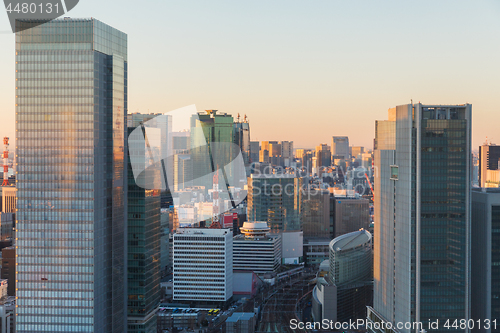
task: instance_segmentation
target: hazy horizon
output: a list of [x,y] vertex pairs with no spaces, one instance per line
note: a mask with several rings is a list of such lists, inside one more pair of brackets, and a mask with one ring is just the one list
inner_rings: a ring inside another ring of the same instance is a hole
[[[225,1],[147,2],[147,8],[141,9],[136,2],[125,1],[118,7],[111,3],[88,0],[79,3],[67,16],[74,17],[94,17],[128,34],[129,72],[129,113],[161,113],[196,103],[198,110],[215,109],[234,115],[248,116],[252,141],[294,141],[295,148],[312,148],[321,143],[331,144],[331,136],[349,136],[350,144],[372,149],[375,120],[387,120],[387,110],[397,105],[420,101],[424,104],[472,104],[473,120],[473,148],[477,149],[486,139],[500,144],[496,125],[500,120],[500,105],[494,101],[500,87],[498,76],[500,45],[496,42],[500,28],[500,1],[469,2],[465,1],[420,1],[414,4],[395,1],[361,2],[318,0],[314,2],[292,1],[256,1],[244,3]],[[0,136],[15,137],[15,66],[14,33],[4,33],[10,29],[7,13],[0,14]]]

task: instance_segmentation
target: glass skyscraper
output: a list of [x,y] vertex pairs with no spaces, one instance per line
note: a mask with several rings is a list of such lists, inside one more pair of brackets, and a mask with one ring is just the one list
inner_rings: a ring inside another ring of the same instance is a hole
[[[156,312],[160,302],[160,202],[160,189],[151,189],[157,184],[161,184],[161,174],[160,169],[145,173],[145,183],[148,189],[138,186],[135,181],[131,163],[149,164],[146,151],[146,146],[144,140],[133,140],[134,136],[130,136],[128,141],[129,147],[128,182],[128,212],[127,227],[128,231],[127,284],[128,293],[127,300],[128,333],[156,333],[157,329]],[[160,128],[149,128],[147,138],[152,141],[159,141],[165,132]],[[130,134],[136,127],[128,127]],[[144,122],[146,127],[150,121]],[[133,124],[133,126],[140,126],[140,124]],[[155,134],[158,138],[152,138]]]
[[[75,19],[63,18],[16,33],[16,120],[18,208],[16,253],[18,257],[16,274],[17,284],[16,332],[124,332],[126,328],[126,170],[127,58],[127,35],[94,19]],[[34,21],[16,21],[22,28],[32,26]]]
[[[368,318],[373,321],[385,320],[394,323],[440,321],[439,332],[449,331],[443,326],[445,322],[470,318],[470,285],[471,163],[471,105],[423,105],[419,103],[399,106],[389,111],[389,121],[377,122],[376,132],[374,209],[375,213],[374,246],[374,307],[369,309]],[[398,328],[400,332],[419,331],[409,327]]]
[[219,168],[223,170],[220,176],[220,182],[226,184],[234,184],[233,180],[234,172],[233,167],[228,166],[234,159],[236,154],[240,151],[235,151],[233,141],[234,129],[232,116],[225,113],[217,113],[217,110],[207,110],[205,114],[201,112],[191,117],[191,134],[190,138],[193,179],[193,186],[204,186],[206,191],[213,188],[213,178],[207,176]]
[[303,200],[303,192],[304,178],[286,174],[280,175],[258,175],[252,174],[248,179],[248,195],[247,199],[248,207],[248,220],[251,221],[267,222],[272,233],[287,231],[298,231],[302,230],[302,223],[301,216]]

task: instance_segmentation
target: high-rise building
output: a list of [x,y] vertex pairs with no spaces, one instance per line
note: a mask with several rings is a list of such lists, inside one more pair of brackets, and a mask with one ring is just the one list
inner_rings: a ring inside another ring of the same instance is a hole
[[174,171],[173,178],[174,182],[173,187],[175,191],[179,191],[185,188],[193,186],[192,175],[192,162],[190,154],[175,154],[173,159],[174,165],[173,167]]
[[479,147],[479,187],[500,187],[500,172],[499,168],[500,158],[500,146],[488,144],[486,144]]
[[[217,110],[208,110],[205,112],[199,112],[191,117],[191,134],[190,138],[193,179],[193,186],[204,186],[206,190],[212,189],[213,183],[212,177],[206,177],[210,174],[220,168],[222,172],[221,179],[224,179],[226,184],[232,183],[232,179],[234,173],[231,167],[225,168],[233,159],[235,153],[233,145],[234,133],[233,117],[225,113],[218,113]],[[212,165],[214,160],[223,165]]]
[[250,142],[250,131],[249,124],[245,115],[245,119],[243,122],[239,122],[239,116],[238,121],[234,123],[234,143],[240,148],[243,158],[245,165],[250,165],[250,155],[251,151]]
[[13,238],[13,230],[15,223],[15,213],[5,213],[1,212],[0,215],[0,240],[2,241]]
[[349,138],[345,136],[333,136],[332,139],[331,154],[332,152],[332,164],[336,164],[339,160],[347,160],[350,158],[349,151]]
[[335,196],[332,201],[333,207],[333,229],[336,238],[344,234],[364,229],[368,231],[370,223],[370,214],[369,207],[370,203],[368,199],[356,197],[343,196]]
[[7,288],[9,296],[16,296],[16,250],[15,246],[10,246],[12,247],[7,247],[2,249],[2,255],[1,264],[2,262],[1,271],[1,279],[6,279],[8,282],[8,288]]
[[[492,188],[486,189],[472,189],[472,214],[473,218],[471,224],[471,269],[473,273],[471,275],[471,317],[477,323],[486,323],[486,320],[492,320],[500,318],[500,189],[496,188]],[[489,328],[485,327],[483,331],[488,332],[500,332],[500,326],[491,324]],[[478,332],[481,330],[473,330]]]
[[233,270],[253,271],[258,274],[277,272],[281,265],[281,256],[282,246],[280,234],[269,234],[269,229],[266,222],[245,222],[240,229],[243,233],[233,238]]
[[250,159],[252,163],[256,163],[259,162],[260,146],[260,142],[258,141],[251,141],[250,144]]
[[301,170],[307,174],[308,174],[312,171],[313,165],[312,161],[313,157],[313,153],[311,150],[305,149],[297,149],[296,152],[296,156],[298,160],[299,158],[301,165]]
[[231,229],[214,229],[180,228],[173,236],[173,301],[182,301],[211,303],[223,306],[233,297],[233,235]]
[[[375,159],[374,228],[374,306],[368,310],[368,319],[372,321],[383,320],[394,323],[440,321],[470,319],[470,292],[471,280],[470,254],[471,184],[471,105],[423,105],[419,103],[399,106],[389,110],[389,118],[393,125],[377,123]],[[435,332],[447,332],[446,328],[441,325]],[[402,327],[399,332],[411,332],[408,328]]]
[[248,179],[248,189],[247,208],[249,221],[263,221],[267,222],[271,232],[290,231],[299,231],[302,229],[301,216],[302,192],[303,178],[285,174],[281,175],[257,175],[253,174]]
[[[316,151],[317,165],[318,168],[325,168],[330,167],[332,163],[330,147],[326,144],[320,144],[320,145],[316,147]],[[320,173],[320,170],[318,170],[318,173]]]
[[293,141],[280,141],[281,149],[281,155],[283,159],[283,166],[286,167],[290,167],[292,162],[294,158],[293,145]]
[[350,154],[352,158],[356,158],[360,155],[364,153],[364,147],[360,146],[351,146],[350,149]]
[[15,186],[1,186],[0,189],[1,202],[0,211],[6,213],[15,213],[16,211],[16,191],[17,191]]
[[330,195],[328,190],[308,189],[303,196],[302,209],[302,214],[303,236],[306,237],[325,237],[330,239]]
[[366,307],[372,303],[372,236],[368,231],[362,230],[342,235],[332,240],[329,245],[329,270],[327,275],[317,279],[317,284],[312,293],[312,315],[315,321],[321,321],[325,319],[341,322],[355,321],[364,318],[366,311]]
[[[156,173],[150,172],[145,175],[149,178],[144,180],[147,189],[139,186],[135,183],[132,165],[141,163],[145,165],[149,163],[146,152],[144,141],[129,139],[128,170],[128,187],[127,204],[128,208],[127,279],[127,314],[128,328],[127,333],[155,333],[157,326],[156,312],[160,302],[160,239],[161,235],[160,222],[161,198],[159,189],[154,190],[154,184],[161,184],[161,175],[160,170]],[[147,128],[149,138],[154,130],[158,133],[163,131],[156,128]],[[148,122],[128,128],[129,134],[138,126],[148,126]]]
[[16,22],[22,29],[32,27],[16,33],[16,86],[17,204],[16,278],[17,282],[16,332],[126,332],[126,230],[127,220],[126,173],[127,55],[127,35],[95,19],[77,19],[63,18],[38,25],[38,21],[21,20]]

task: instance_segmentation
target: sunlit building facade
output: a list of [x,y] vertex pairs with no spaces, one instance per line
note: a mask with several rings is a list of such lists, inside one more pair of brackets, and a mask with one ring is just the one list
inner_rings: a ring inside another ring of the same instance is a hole
[[[16,332],[122,332],[126,331],[126,165],[127,61],[127,35],[95,19],[74,19],[66,18],[53,21],[16,33],[16,122],[18,211],[17,215]],[[32,21],[17,21],[21,28],[32,27]]]
[[[471,178],[471,105],[423,105],[419,103],[399,106],[389,110],[389,121],[377,122],[374,159],[375,166],[374,219],[374,305],[368,312],[368,318],[372,321],[386,320],[393,323],[406,322],[451,321],[470,318],[470,238],[471,204],[470,194]],[[440,325],[438,332],[447,332],[446,328]],[[400,332],[411,332],[403,327]]]

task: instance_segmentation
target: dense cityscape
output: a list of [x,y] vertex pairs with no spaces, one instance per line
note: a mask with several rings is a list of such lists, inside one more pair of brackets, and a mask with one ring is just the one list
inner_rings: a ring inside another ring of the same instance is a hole
[[386,119],[373,119],[373,146],[355,146],[347,133],[327,133],[328,142],[318,142],[314,149],[297,146],[291,138],[268,133],[274,141],[257,141],[251,133],[262,124],[252,121],[252,113],[241,114],[236,110],[199,109],[194,105],[160,113],[129,111],[129,55],[127,34],[96,19],[64,17],[46,22],[24,19],[16,22],[15,67],[15,139],[1,134],[3,172],[0,176],[0,333],[64,332],[173,333],[356,332],[361,333],[500,332],[500,147],[489,141],[475,147],[472,138],[474,108],[465,101],[438,100],[388,105]]

